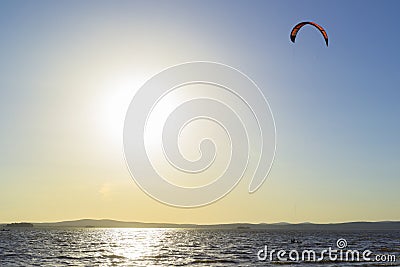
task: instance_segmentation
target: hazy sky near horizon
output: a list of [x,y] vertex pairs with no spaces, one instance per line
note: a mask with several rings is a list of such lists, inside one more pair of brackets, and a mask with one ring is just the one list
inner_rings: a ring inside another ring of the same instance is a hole
[[[398,17],[399,1],[7,1],[1,1],[0,9],[0,222],[25,221],[38,222],[85,218],[108,218],[130,221],[191,223],[308,221],[321,222],[400,220],[400,104],[400,63]],[[126,109],[138,88],[149,78],[169,66],[195,60],[220,62],[237,68],[252,78],[265,94],[274,114],[277,130],[277,154],[271,173],[261,188],[254,194],[247,194],[249,179],[243,179],[231,193],[212,205],[194,209],[182,209],[163,205],[143,193],[131,178],[124,161],[122,146],[122,128]],[[295,45],[288,39],[291,28],[297,23],[305,20],[314,21],[324,26],[329,36],[329,48],[324,42],[319,32],[308,26],[300,31]]]

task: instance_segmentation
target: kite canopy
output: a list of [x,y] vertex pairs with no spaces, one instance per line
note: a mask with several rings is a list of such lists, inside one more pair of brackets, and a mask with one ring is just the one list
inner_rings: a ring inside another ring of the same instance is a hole
[[328,45],[328,36],[326,32],[323,27],[322,27],[316,23],[312,22],[301,22],[294,26],[294,27],[291,32],[290,37],[291,40],[294,44],[298,32],[302,27],[308,24],[313,26],[317,28],[320,31],[324,38],[327,47]]

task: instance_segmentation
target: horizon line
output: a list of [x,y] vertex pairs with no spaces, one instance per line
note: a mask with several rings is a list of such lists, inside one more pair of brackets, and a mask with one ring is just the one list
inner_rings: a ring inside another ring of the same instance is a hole
[[45,224],[59,223],[66,222],[75,222],[87,220],[96,221],[110,221],[122,223],[129,223],[152,224],[161,224],[184,225],[196,225],[200,226],[203,225],[207,226],[214,225],[244,224],[258,225],[263,224],[271,225],[276,224],[287,224],[292,225],[307,224],[324,225],[339,224],[362,223],[393,223],[400,222],[400,220],[387,220],[369,221],[365,220],[355,221],[349,221],[327,222],[312,222],[308,221],[296,222],[283,221],[275,222],[230,222],[210,223],[206,223],[184,222],[180,223],[174,222],[155,222],[133,221],[128,221],[115,219],[105,218],[100,219],[84,218],[78,219],[70,219],[54,221],[33,221],[23,220],[4,222],[0,222],[0,225],[4,224],[19,223]]

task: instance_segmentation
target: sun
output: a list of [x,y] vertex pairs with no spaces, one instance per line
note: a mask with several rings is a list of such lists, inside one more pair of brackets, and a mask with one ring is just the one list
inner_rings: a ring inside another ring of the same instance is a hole
[[126,112],[132,99],[141,86],[146,82],[146,77],[143,75],[137,76],[139,75],[121,75],[110,78],[102,84],[105,86],[100,90],[100,94],[95,101],[95,109],[93,111],[99,135],[105,145],[106,144],[121,147],[123,138],[123,129]]

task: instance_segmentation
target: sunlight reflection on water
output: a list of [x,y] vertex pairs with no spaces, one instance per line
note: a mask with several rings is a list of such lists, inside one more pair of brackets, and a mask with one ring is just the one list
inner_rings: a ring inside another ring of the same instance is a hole
[[124,257],[130,260],[137,260],[146,256],[154,254],[156,249],[160,247],[160,241],[163,237],[164,233],[172,230],[164,229],[106,229],[108,230],[103,232],[102,236],[107,243],[116,245],[113,250],[113,254]]

